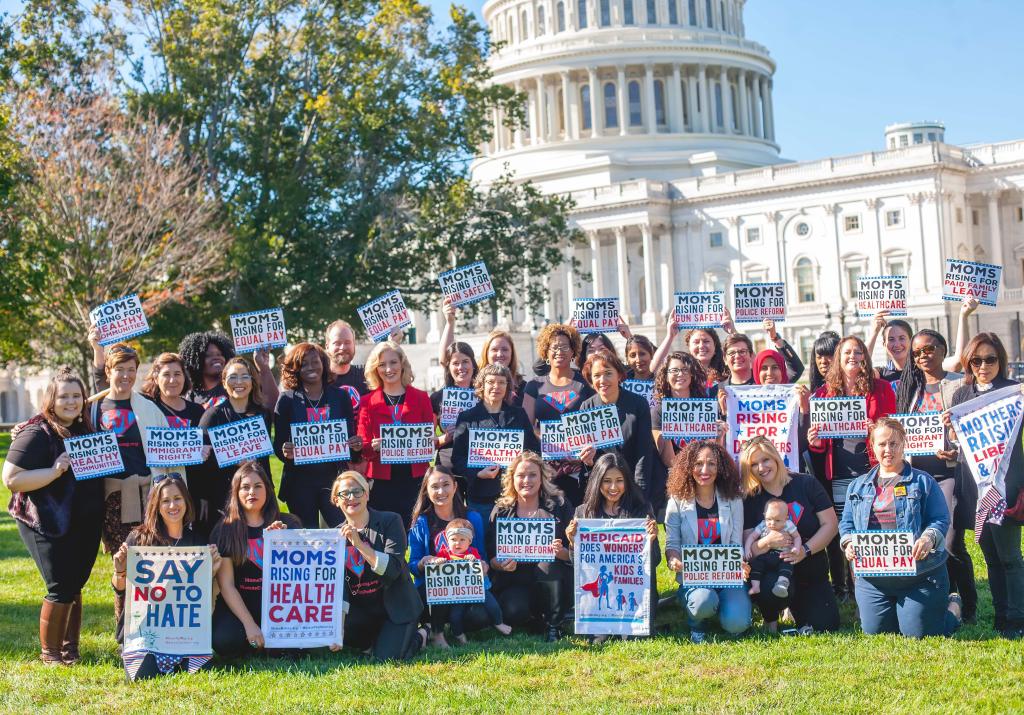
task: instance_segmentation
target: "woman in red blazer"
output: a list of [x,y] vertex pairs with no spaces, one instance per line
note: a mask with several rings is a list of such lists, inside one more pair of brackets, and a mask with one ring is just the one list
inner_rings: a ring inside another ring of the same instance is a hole
[[[869,430],[875,421],[896,412],[895,392],[888,382],[876,377],[867,348],[860,338],[849,336],[842,340],[837,348],[832,362],[825,376],[825,384],[814,393],[814,398],[862,396],[866,398],[866,408]],[[868,445],[868,439],[827,439],[817,437],[817,426],[812,426],[808,431],[808,444],[817,475],[824,475],[823,485],[833,498],[833,502],[838,513],[842,513],[848,487],[855,478],[867,472],[876,464],[875,455]],[[829,547],[829,558],[834,589],[841,600],[846,600],[853,584],[842,556],[838,534]]]
[[371,481],[370,507],[378,511],[387,511],[399,514],[408,531],[412,508],[420,488],[419,481],[424,475],[431,460],[409,464],[381,464],[379,451],[381,426],[394,423],[411,424],[434,423],[433,410],[427,393],[411,386],[413,375],[410,363],[399,345],[389,340],[376,345],[367,359],[365,370],[366,381],[371,391],[363,400],[359,413],[357,433],[363,440],[363,454],[368,463],[366,475]]

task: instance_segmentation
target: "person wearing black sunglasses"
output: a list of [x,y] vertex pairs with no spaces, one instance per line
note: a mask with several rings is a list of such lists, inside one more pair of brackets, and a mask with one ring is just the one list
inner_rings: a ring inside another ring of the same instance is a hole
[[[1006,637],[1017,639],[1024,637],[1024,560],[1021,549],[1021,502],[1024,479],[1024,454],[1022,450],[1020,431],[1009,440],[1007,452],[1001,458],[1010,460],[1005,477],[1005,495],[1007,508],[1000,525],[992,523],[985,518],[981,534],[977,537],[986,562],[993,603],[995,628]],[[989,332],[982,332],[975,336],[964,350],[963,361],[968,367],[963,386],[955,392],[950,407],[955,406],[976,398],[987,392],[1018,384],[1006,376],[1008,360],[1006,351],[998,336]],[[974,481],[966,461],[965,450],[960,449],[958,468],[965,483]],[[951,428],[951,417],[948,410],[942,415],[947,428]],[[969,514],[973,515],[977,507],[973,505]]]

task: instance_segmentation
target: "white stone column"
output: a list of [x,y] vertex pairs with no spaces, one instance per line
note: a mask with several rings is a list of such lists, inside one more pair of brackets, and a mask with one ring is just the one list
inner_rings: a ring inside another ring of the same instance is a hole
[[712,129],[711,119],[712,115],[710,99],[711,94],[705,65],[701,64],[699,67],[698,77],[701,106],[701,123],[704,133],[710,133]]
[[762,110],[763,104],[761,92],[760,76],[755,74],[752,79],[752,111],[754,126],[754,136],[758,138],[764,138],[762,118]]
[[733,116],[730,85],[729,81],[727,67],[720,67],[719,80],[721,87],[723,114],[723,133],[728,134],[733,134]]
[[985,193],[987,201],[987,212],[989,223],[989,254],[990,258],[989,262],[995,265],[1003,266],[1002,236],[1001,232],[999,206],[999,191],[990,191]]
[[560,128],[558,118],[557,90],[554,83],[547,84],[547,105],[549,132],[549,141],[555,142],[559,140],[560,136]]
[[628,324],[634,322],[630,291],[629,276],[629,267],[627,255],[627,248],[625,230],[621,227],[615,229],[616,249],[616,264],[621,318]]
[[605,297],[600,260],[600,236],[598,231],[591,231],[588,236],[590,241],[591,257],[592,293],[591,297]]
[[655,301],[657,275],[655,271],[655,263],[652,226],[644,222],[640,227],[641,228],[644,265],[644,296],[646,309],[642,317],[643,325],[657,325],[659,315]]
[[[684,122],[682,100],[682,91],[680,66],[677,62],[672,64],[672,78],[670,88],[666,98],[669,104],[667,117],[671,134],[683,132]],[[668,0],[674,2],[677,0]]]
[[[515,127],[513,140],[515,148],[520,149],[523,145],[523,132],[521,124],[517,124],[516,129]],[[515,90],[517,94],[522,92],[522,87],[521,82],[517,80],[515,83]]]
[[492,109],[492,128],[493,136],[492,141],[493,149],[493,153],[499,153],[501,150],[501,133],[500,110],[496,107]]
[[539,112],[537,110],[538,94],[535,88],[534,90],[527,90],[528,99],[527,100],[527,114],[529,121],[529,137],[531,146],[537,146],[540,142],[540,129],[538,121]]
[[581,118],[579,104],[579,88],[578,83],[569,76],[568,72],[563,73],[563,93],[566,103],[565,109],[566,123],[566,139],[578,140],[580,137]]
[[881,275],[885,273],[882,254],[881,234],[879,220],[879,212],[880,200],[873,198],[865,199],[865,205],[867,212],[864,222],[864,228],[870,227],[871,240],[870,244],[873,249],[873,275]]
[[659,313],[662,317],[674,304],[673,299],[674,291],[673,278],[674,272],[672,247],[673,237],[670,229],[664,228],[658,237],[659,255],[659,262],[661,302],[659,308]]
[[619,125],[619,136],[625,136],[628,132],[628,121],[629,117],[628,106],[628,95],[626,89],[626,79],[625,68],[622,64],[617,67],[617,105]]
[[542,76],[537,76],[535,79],[536,86],[535,93],[534,111],[536,140],[536,145],[545,144],[547,140],[546,132],[544,130],[544,118],[545,84]]
[[569,75],[566,70],[560,73],[563,96],[562,109],[563,107],[564,130],[563,139],[566,140],[577,138],[574,135],[575,124],[572,115],[572,95],[570,91]]
[[591,118],[591,137],[599,136],[604,128],[603,99],[603,91],[595,69],[590,68],[588,71],[588,78],[590,90]]
[[765,135],[770,141],[775,141],[773,114],[771,91],[771,81],[766,77],[763,78],[764,84],[764,91],[765,125]]
[[646,64],[644,70],[645,105],[647,105],[646,122],[647,133],[653,135],[657,134],[657,125],[654,84],[653,67],[651,64]]
[[749,135],[750,131],[749,122],[749,115],[747,93],[747,70],[740,70],[738,74],[737,91],[739,103],[740,121],[740,133],[745,136]]
[[566,246],[564,253],[566,257],[565,269],[566,279],[566,309],[568,314],[571,315],[573,304],[577,294],[576,289],[576,274],[573,266],[573,262],[576,254],[575,246],[571,243]]
[[697,77],[691,77],[688,71],[686,80],[687,86],[689,113],[689,131],[695,133],[700,132],[700,114],[698,111],[698,102],[697,81]]

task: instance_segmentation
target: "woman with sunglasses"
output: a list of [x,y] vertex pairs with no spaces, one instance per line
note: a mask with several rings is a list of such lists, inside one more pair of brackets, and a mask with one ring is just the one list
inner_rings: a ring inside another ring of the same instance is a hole
[[[883,309],[874,316],[872,333],[867,343],[868,352],[872,354],[879,334],[883,335],[886,353],[889,359],[888,364],[878,369],[879,376],[883,379],[892,382],[900,378],[910,358],[911,345],[913,330],[909,323],[899,318],[889,319],[889,311]],[[947,355],[943,362],[943,367],[950,371],[961,370],[961,361],[969,336],[969,316],[978,309],[979,303],[976,298],[966,298],[961,305],[958,318],[956,347],[955,352]]]
[[[946,549],[949,554],[946,564],[952,589],[961,595],[964,621],[974,622],[977,602],[973,563],[964,543],[965,528],[973,528],[974,505],[977,499],[977,489],[972,478],[967,485],[958,477],[956,448],[947,438],[944,447],[932,455],[918,456],[907,458],[913,467],[933,476],[941,489],[953,522],[946,535]],[[899,379],[896,393],[897,413],[944,412],[952,403],[953,395],[962,383],[963,375],[945,370],[943,366],[948,350],[945,338],[934,330],[924,329],[915,334],[911,342],[910,356]]]
[[[1021,549],[1021,523],[1024,519],[1024,459],[1021,430],[1012,437],[1001,459],[1010,460],[1005,476],[1005,494],[1006,510],[999,524],[991,522],[991,511],[983,510],[977,514],[975,523],[983,523],[980,534],[975,534],[985,559],[993,602],[995,628],[1008,638],[1018,639],[1024,636],[1024,560]],[[1007,376],[1007,353],[999,337],[992,332],[982,332],[975,336],[964,349],[963,360],[969,370],[964,376],[964,384],[952,395],[951,407],[974,399],[987,392],[1018,384]],[[959,449],[959,466],[964,482],[973,478],[966,461],[964,450]],[[951,428],[951,418],[948,411],[943,414],[947,428]]]

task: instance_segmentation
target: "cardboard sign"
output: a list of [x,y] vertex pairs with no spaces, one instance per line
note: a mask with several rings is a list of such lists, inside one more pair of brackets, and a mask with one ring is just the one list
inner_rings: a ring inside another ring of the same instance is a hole
[[523,450],[525,436],[523,430],[513,429],[485,428],[486,429],[470,428],[469,433],[469,441],[467,466],[474,468],[484,468],[493,466],[508,467]]
[[255,460],[273,454],[273,447],[263,417],[255,416],[216,427],[210,427],[207,431],[217,463],[221,468],[235,465],[243,461]]
[[979,496],[983,498],[988,487],[996,488],[1000,496],[1006,498],[1005,477],[1009,461],[1007,452],[1012,444],[1021,439],[1021,424],[1024,413],[1024,399],[1019,385],[1015,384],[1003,388],[982,393],[973,399],[950,408],[953,429],[966,462],[978,486]]
[[574,299],[573,308],[573,317],[574,325],[581,334],[617,332],[619,313],[619,300],[616,296],[606,298],[580,298]]
[[589,446],[599,449],[605,447],[620,445],[624,443],[616,406],[611,404],[580,411],[564,413],[561,417],[567,447],[577,455],[584,449]]
[[852,544],[857,557],[851,562],[855,577],[914,576],[918,572],[913,554],[914,537],[911,531],[866,531],[852,533]]
[[453,428],[456,424],[459,414],[475,406],[480,401],[472,388],[445,387],[443,391],[441,409],[439,420],[440,427],[445,430]]
[[140,300],[137,294],[132,294],[122,298],[106,302],[92,309],[89,314],[90,323],[97,328],[99,345],[106,346],[149,332],[150,328]]
[[358,314],[369,336],[373,342],[381,342],[387,339],[394,330],[403,328],[412,324],[409,312],[399,291],[394,290],[357,308]]
[[681,548],[681,560],[683,568],[680,573],[682,587],[739,588],[744,586],[742,565],[743,559],[743,547],[739,545],[688,545]]
[[717,439],[718,427],[719,420],[717,400],[713,398],[662,398],[660,407],[662,435],[666,438],[687,440],[702,439]]
[[353,549],[337,529],[312,530],[300,529],[264,530],[261,628],[267,648],[311,648],[343,643],[343,622],[345,561],[349,549]]
[[347,461],[351,458],[347,422],[343,419],[316,422],[296,423],[291,424],[291,440],[294,446],[294,465]]
[[776,322],[784,322],[786,315],[785,284],[781,282],[771,283],[743,283],[734,285],[734,310],[733,315],[735,323],[759,323],[766,319],[770,319]]
[[720,389],[725,388],[727,397],[728,433],[727,448],[737,461],[743,444],[752,437],[759,435],[765,436],[776,447],[783,459],[785,466],[792,471],[797,471],[799,463],[798,435],[799,429],[799,400],[791,385],[770,385],[726,386],[720,385]]
[[562,420],[553,420],[539,421],[540,427],[540,439],[543,461],[561,461],[575,459],[575,454],[566,444],[564,428]]
[[929,412],[892,414],[888,416],[900,422],[906,433],[905,456],[935,456],[936,452],[945,448],[945,428],[942,421],[942,413],[937,411]]
[[284,317],[282,308],[278,307],[270,309],[230,315],[230,324],[236,353],[245,353],[287,346],[287,335]]
[[651,595],[651,571],[650,544],[644,519],[579,519],[574,554],[575,598],[575,632],[579,634],[650,635]]
[[394,424],[381,424],[380,429],[380,444],[379,455],[382,464],[408,464],[429,462],[433,460],[434,452],[434,426],[430,423],[423,423],[405,424],[398,423]]
[[425,571],[425,586],[427,605],[483,603],[485,599],[485,587],[483,562],[475,559],[456,559],[427,565]]
[[113,432],[99,432],[90,434],[64,439],[64,446],[71,463],[71,468],[76,480],[90,479],[123,472],[124,467],[116,436]]
[[674,315],[677,326],[684,329],[699,328],[720,328],[723,323],[725,312],[724,291],[706,291],[704,292],[675,292],[675,311]]
[[[209,546],[180,547],[174,546],[128,547],[125,595],[124,653],[144,651],[164,655],[193,656],[208,656],[212,654],[211,635],[213,592],[212,558]],[[132,659],[125,657],[126,664]]]
[[654,407],[654,399],[653,395],[654,389],[654,380],[628,379],[620,383],[620,387],[636,395],[645,399],[649,407]]
[[146,427],[146,438],[144,448],[147,467],[175,467],[201,464],[204,460],[202,454],[204,442],[201,428]]
[[996,306],[1000,286],[1002,267],[983,263],[947,258],[943,287],[943,300],[962,301],[967,298],[975,297],[981,305]]
[[438,279],[443,297],[449,298],[452,306],[459,307],[472,304],[495,295],[495,291],[488,271],[483,261],[479,261],[463,267],[450,270],[439,275]]
[[907,316],[907,277],[902,275],[890,276],[862,276],[857,278],[857,317],[871,317],[879,311],[886,310],[890,317],[900,317]]
[[839,397],[813,398],[809,399],[810,407],[810,424],[819,426],[818,434],[819,438],[839,439],[848,438],[867,438],[867,428],[866,397]]
[[495,558],[503,561],[512,560],[526,562],[554,562],[555,556],[552,547],[556,532],[556,520],[549,518],[500,518],[495,521],[496,543]]

